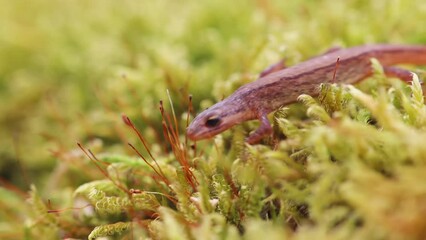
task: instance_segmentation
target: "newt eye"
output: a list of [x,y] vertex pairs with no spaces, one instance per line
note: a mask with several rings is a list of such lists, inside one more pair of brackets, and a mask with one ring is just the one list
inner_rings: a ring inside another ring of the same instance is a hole
[[212,128],[210,127],[215,127],[219,125],[221,120],[219,117],[215,116],[208,118],[205,124],[205,126],[209,127]]

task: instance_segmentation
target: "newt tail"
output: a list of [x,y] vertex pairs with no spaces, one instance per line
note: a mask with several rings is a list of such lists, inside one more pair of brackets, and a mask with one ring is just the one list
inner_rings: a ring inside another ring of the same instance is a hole
[[[187,134],[190,139],[195,141],[212,137],[230,128],[235,125],[249,120],[258,119],[261,123],[258,129],[245,140],[250,144],[254,144],[271,133],[272,128],[266,115],[282,106],[295,102],[300,94],[318,95],[318,86],[322,83],[338,83],[353,84],[373,74],[370,58],[376,58],[382,65],[386,75],[400,78],[405,81],[411,81],[412,76],[410,72],[393,66],[397,64],[403,64],[426,65],[426,45],[395,45],[379,44],[377,45],[366,45],[343,49],[334,49],[323,54],[291,67],[281,69],[275,66],[261,75],[259,79],[243,86],[236,90],[232,95],[202,112],[193,120],[187,129]],[[337,58],[339,61],[339,66],[335,75]]]

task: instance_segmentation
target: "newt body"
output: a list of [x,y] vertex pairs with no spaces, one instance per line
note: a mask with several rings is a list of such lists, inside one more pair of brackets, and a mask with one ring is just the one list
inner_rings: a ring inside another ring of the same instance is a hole
[[[267,114],[282,106],[295,102],[300,94],[308,94],[314,96],[318,94],[318,86],[322,83],[340,83],[353,84],[373,74],[370,58],[376,58],[382,65],[387,75],[408,79],[411,75],[408,71],[391,67],[396,64],[405,64],[426,65],[426,45],[383,45],[366,45],[344,49],[340,49],[318,56],[296,65],[269,74],[243,86],[236,90],[232,95],[202,112],[194,119],[187,129],[187,135],[192,140],[197,140],[209,138],[228,129],[233,126],[247,120],[260,119],[261,125],[257,130],[247,138],[247,142],[253,144],[272,131]],[[336,62],[339,58],[338,68],[336,70]]]

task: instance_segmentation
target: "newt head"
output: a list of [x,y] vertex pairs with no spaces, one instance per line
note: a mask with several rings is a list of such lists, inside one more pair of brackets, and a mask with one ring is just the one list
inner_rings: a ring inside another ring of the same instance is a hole
[[187,135],[192,141],[210,138],[228,129],[237,124],[250,119],[251,114],[246,105],[233,104],[226,101],[223,101],[218,103],[207,109],[195,117],[187,129]]

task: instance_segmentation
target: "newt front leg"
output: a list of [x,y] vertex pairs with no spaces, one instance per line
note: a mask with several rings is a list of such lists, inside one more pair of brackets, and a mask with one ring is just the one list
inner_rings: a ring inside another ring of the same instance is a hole
[[258,118],[260,125],[257,130],[248,137],[246,138],[246,142],[250,144],[254,144],[259,142],[262,138],[271,134],[272,132],[272,128],[266,113],[261,113]]

